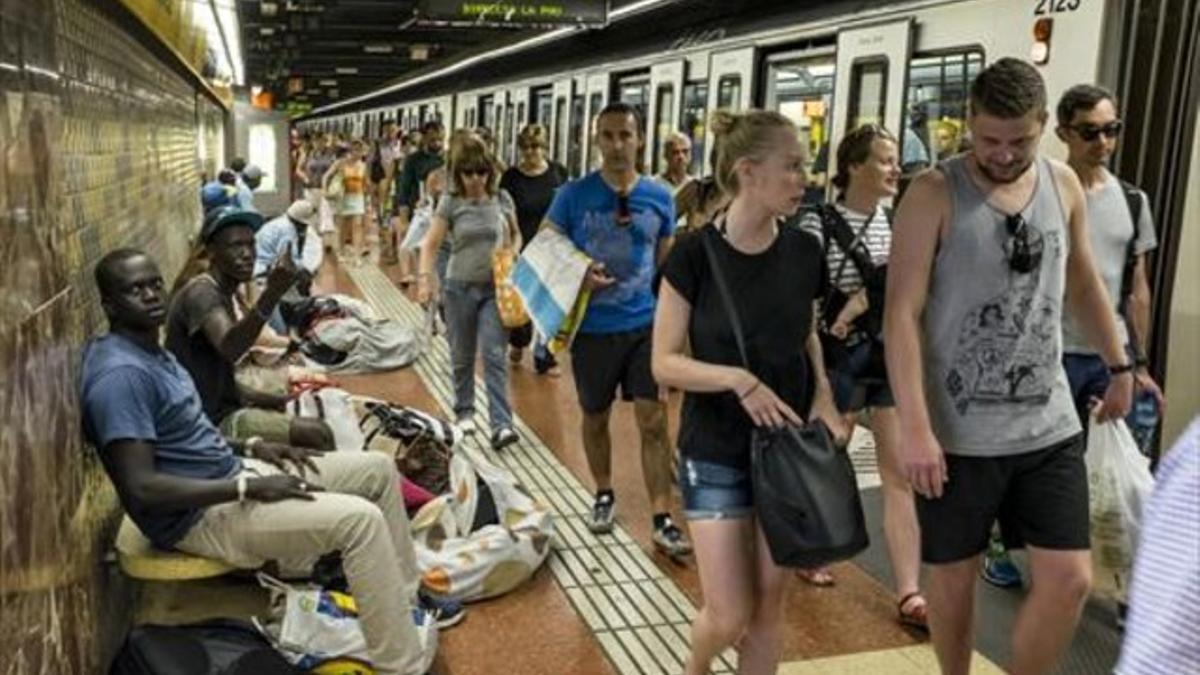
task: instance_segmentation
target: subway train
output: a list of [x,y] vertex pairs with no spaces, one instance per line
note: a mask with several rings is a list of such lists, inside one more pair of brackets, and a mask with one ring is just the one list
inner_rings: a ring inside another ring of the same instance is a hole
[[[516,134],[527,123],[540,123],[550,130],[552,156],[577,177],[596,166],[599,154],[588,131],[599,110],[611,100],[629,102],[642,112],[645,142],[643,165],[649,173],[662,169],[662,141],[675,130],[686,134],[693,142],[693,175],[707,174],[712,136],[705,123],[710,110],[759,107],[778,111],[795,121],[807,145],[811,199],[829,198],[826,177],[836,170],[832,149],[849,129],[873,121],[900,133],[907,177],[961,148],[969,83],[984,66],[1002,57],[1019,57],[1035,63],[1046,81],[1051,106],[1068,87],[1083,82],[1104,84],[1118,93],[1126,131],[1117,152],[1115,172],[1148,191],[1161,245],[1153,259],[1154,337],[1150,352],[1156,375],[1166,382],[1177,413],[1167,421],[1169,431],[1181,431],[1189,412],[1200,408],[1200,396],[1169,376],[1167,354],[1186,372],[1195,372],[1197,325],[1191,291],[1197,284],[1195,269],[1179,264],[1182,250],[1195,250],[1200,207],[1186,189],[1200,180],[1194,93],[1179,92],[1188,54],[1197,51],[1197,35],[1175,34],[1181,28],[1148,31],[1150,13],[1170,13],[1170,8],[1120,0],[912,0],[880,2],[704,2],[682,13],[675,3],[634,3],[613,11],[603,30],[560,29],[401,80],[379,90],[319,108],[294,123],[301,132],[332,131],[373,139],[387,119],[411,130],[434,118],[453,128],[487,127],[495,134],[500,160],[516,162]],[[1056,159],[1065,157],[1064,145],[1048,130],[1040,150]]]

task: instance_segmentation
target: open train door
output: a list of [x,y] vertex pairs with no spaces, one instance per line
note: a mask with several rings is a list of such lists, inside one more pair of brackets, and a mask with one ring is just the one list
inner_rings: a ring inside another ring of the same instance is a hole
[[902,123],[906,96],[908,65],[912,47],[913,20],[907,19],[851,28],[839,32],[837,40],[835,83],[834,125],[828,153],[828,176],[836,175],[836,147],[848,131],[864,124],[875,123],[883,125],[899,139],[903,139]]
[[646,172],[651,175],[661,172],[665,167],[662,160],[663,141],[672,133],[678,131],[685,63],[682,58],[650,66],[650,99],[648,111],[648,135],[644,156]]
[[[713,111],[720,109],[735,111],[744,110],[752,105],[751,89],[754,82],[755,47],[745,47],[712,54],[709,67],[708,110]],[[705,148],[713,148],[713,135],[710,129],[705,129]],[[707,174],[707,160],[704,164]]]

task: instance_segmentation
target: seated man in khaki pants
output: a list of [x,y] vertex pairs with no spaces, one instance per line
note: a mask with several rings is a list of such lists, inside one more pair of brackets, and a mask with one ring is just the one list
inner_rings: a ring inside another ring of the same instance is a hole
[[80,396],[84,433],[97,450],[129,516],[157,547],[218,559],[240,567],[255,568],[269,561],[309,560],[340,550],[345,572],[359,608],[361,624],[376,673],[411,674],[421,657],[412,604],[418,602],[429,616],[417,614],[417,620],[449,625],[462,617],[462,608],[418,593],[419,575],[408,520],[397,487],[399,476],[390,457],[374,452],[328,453],[273,443],[227,442],[204,413],[195,385],[175,357],[158,345],[159,332],[166,315],[162,276],[153,260],[139,250],[121,249],[104,256],[94,273],[111,331],[88,342],[83,351]]

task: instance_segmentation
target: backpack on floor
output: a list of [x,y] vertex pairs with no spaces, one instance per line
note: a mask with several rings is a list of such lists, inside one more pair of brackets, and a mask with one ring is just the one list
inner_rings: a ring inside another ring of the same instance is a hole
[[111,665],[108,675],[300,675],[301,671],[292,666],[250,623],[231,619],[214,619],[208,621],[176,626],[146,625],[133,628]]

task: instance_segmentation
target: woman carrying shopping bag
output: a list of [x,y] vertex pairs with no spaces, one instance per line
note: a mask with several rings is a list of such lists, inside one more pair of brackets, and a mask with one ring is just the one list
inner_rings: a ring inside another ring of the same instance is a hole
[[346,242],[350,241],[349,249],[339,257],[352,266],[361,265],[363,256],[367,253],[365,246],[364,218],[366,211],[366,188],[367,166],[364,160],[365,144],[356,138],[351,144],[348,154],[342,155],[339,149],[339,157],[325,174],[323,183],[326,187],[326,193],[333,202],[336,198],[337,246],[339,254],[343,253]]
[[[699,568],[704,603],[692,626],[692,651],[685,670],[688,675],[707,673],[714,657],[736,641],[739,645],[739,673],[775,673],[781,649],[783,606],[790,574],[777,561],[766,536],[752,476],[752,440],[762,431],[796,428],[811,420],[821,420],[835,438],[846,439],[846,429],[833,401],[814,324],[814,304],[825,286],[820,245],[812,235],[779,222],[795,213],[805,192],[804,151],[792,122],[778,113],[761,111],[732,114],[718,110],[711,123],[721,149],[715,171],[721,190],[732,198],[729,209],[691,236],[680,238],[666,262],[654,326],[652,367],[658,384],[686,391],[678,441],[682,460],[679,479]],[[737,298],[736,318],[727,299]]]
[[437,280],[433,273],[438,250],[445,238],[450,238],[451,252],[445,276],[445,314],[451,346],[456,425],[465,434],[473,434],[475,357],[477,349],[482,355],[489,410],[492,448],[499,450],[516,441],[507,389],[507,366],[505,358],[508,336],[499,312],[492,262],[495,250],[506,247],[519,251],[521,239],[512,198],[499,188],[497,165],[486,145],[476,137],[465,137],[455,144],[450,162],[451,181],[450,190],[438,204],[428,233],[422,242],[418,278],[418,299],[424,305],[434,296]]

